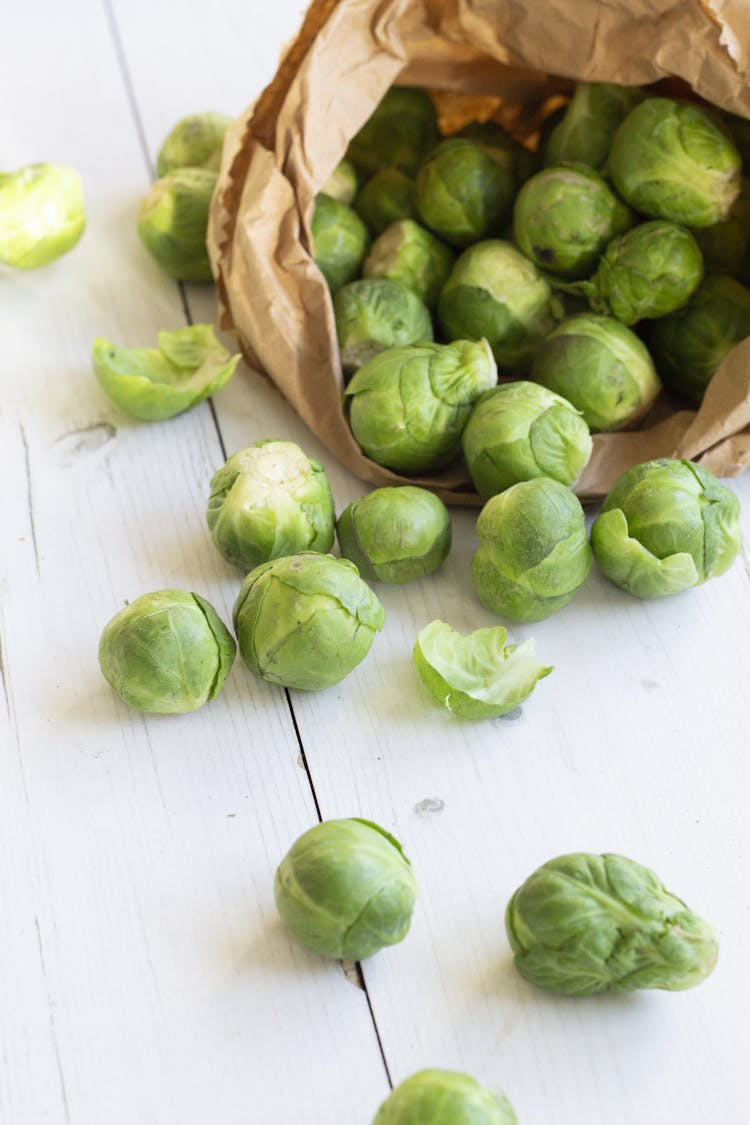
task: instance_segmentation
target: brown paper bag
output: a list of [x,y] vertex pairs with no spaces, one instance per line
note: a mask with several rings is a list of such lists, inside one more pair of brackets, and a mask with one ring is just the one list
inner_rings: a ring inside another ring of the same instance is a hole
[[[232,127],[212,208],[208,245],[218,285],[222,327],[233,330],[249,363],[267,374],[323,443],[357,476],[376,485],[408,482],[365,457],[351,435],[342,406],[343,385],[331,299],[325,282],[313,261],[310,227],[315,195],[343,155],[349,143],[391,84],[421,85],[448,93],[438,98],[440,109],[465,103],[468,95],[492,96],[502,118],[520,127],[550,94],[570,88],[570,79],[642,85],[673,76],[688,82],[699,95],[724,108],[750,117],[750,8],[745,0],[313,0],[296,40],[289,47],[270,86]],[[602,498],[625,468],[655,456],[683,456],[699,460],[718,475],[735,475],[750,462],[750,339],[734,349],[719,369],[699,411],[681,410],[637,431],[595,436],[593,456],[576,490],[583,499]],[[479,503],[463,466],[408,481],[432,487],[449,503]]]

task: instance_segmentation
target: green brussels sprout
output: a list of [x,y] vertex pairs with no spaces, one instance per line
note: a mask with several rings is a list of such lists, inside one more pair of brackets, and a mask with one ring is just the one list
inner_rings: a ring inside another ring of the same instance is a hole
[[85,213],[81,177],[75,169],[63,165],[38,163],[7,173],[0,173],[0,261],[15,268],[32,269],[53,261],[69,251],[79,240],[85,228]]
[[709,975],[717,961],[718,947],[714,929],[665,888],[653,871],[621,855],[575,853],[554,858],[537,869],[513,895],[506,910],[506,929],[518,971],[525,979],[548,991],[574,996],[648,988],[682,990],[697,985]]
[[609,240],[633,226],[634,218],[630,210],[616,196],[598,173],[584,164],[570,164],[546,168],[530,178],[522,187],[516,198],[513,215],[514,238],[522,252],[539,266],[552,273],[575,279],[588,276]]
[[386,279],[352,281],[338,289],[334,297],[334,311],[342,365],[345,372],[354,371],[376,355],[389,348],[433,339],[432,323],[428,309],[411,289],[397,281]]
[[633,331],[613,318],[585,312],[565,320],[549,334],[536,353],[531,367],[530,378],[566,398],[583,416],[592,432],[613,431],[632,425],[647,413],[660,391],[661,385],[647,348]]
[[575,482],[588,462],[592,447],[589,429],[581,415],[567,400],[535,383],[520,381],[500,385],[485,393],[474,407],[462,435],[462,445],[469,472],[477,492],[485,500],[518,482],[542,476],[551,478],[568,487]]
[[726,111],[721,111],[721,120],[729,132],[745,166],[750,166],[750,121],[745,117]]
[[424,577],[440,568],[450,551],[453,527],[446,506],[437,496],[423,488],[407,486],[378,488],[346,507],[337,521],[337,533],[342,555],[354,562],[364,580],[394,583],[403,583]]
[[396,168],[386,168],[375,174],[363,187],[356,202],[356,211],[365,223],[370,233],[377,236],[394,222],[404,219],[412,219],[417,217],[416,201],[416,181]]
[[555,325],[559,306],[549,283],[536,267],[511,243],[500,240],[487,240],[470,247],[458,259],[440,295],[438,303],[438,316],[443,332],[448,339],[467,338],[487,338],[501,371],[515,372],[526,367],[541,342]]
[[365,454],[381,465],[408,473],[437,470],[448,465],[459,456],[461,432],[473,405],[483,392],[496,383],[497,371],[488,343],[460,340],[448,345],[429,343],[390,349],[381,353],[358,370],[345,390],[345,399],[349,400],[351,430]]
[[703,257],[705,272],[722,274],[737,277],[741,274],[744,263],[750,250],[750,178],[743,177],[741,191],[734,203],[726,220],[701,229],[695,232],[695,238]]
[[666,219],[691,227],[705,227],[726,219],[741,187],[741,159],[730,137],[713,117],[697,106],[658,97],[645,99],[629,113],[615,134],[609,158],[609,171],[619,194],[636,210],[649,217]]
[[363,274],[365,278],[382,277],[401,282],[413,291],[430,310],[435,306],[440,292],[450,274],[455,258],[454,253],[431,233],[414,221],[406,219],[391,224],[373,243],[369,254],[364,263]]
[[229,563],[248,571],[272,559],[307,551],[328,553],[334,541],[334,504],[328,479],[320,462],[308,458],[296,443],[289,441],[265,440],[233,454],[211,480],[207,514],[207,522],[214,544]]
[[157,180],[141,203],[138,222],[138,233],[145,247],[163,270],[170,276],[178,280],[190,282],[208,282],[213,279],[206,244],[206,237],[211,199],[217,180],[217,174],[207,169],[197,168],[180,168]]
[[350,674],[368,653],[377,632],[382,629],[385,617],[383,607],[350,561],[322,554],[305,552],[269,561],[254,569],[245,577],[235,603],[233,617],[241,655],[249,668],[261,679],[290,688],[318,690],[332,686]]
[[750,290],[732,277],[711,274],[703,281],[687,304],[669,316],[653,322],[648,329],[648,345],[665,384],[699,405],[716,370],[735,345],[750,335]]
[[518,621],[531,622],[542,620],[566,606],[586,579],[591,565],[591,551],[586,534],[584,514],[580,503],[569,489],[551,478],[538,477],[514,485],[489,500],[483,508],[477,522],[478,549],[472,558],[472,582],[480,601],[495,614]]
[[350,161],[344,158],[338,164],[331,175],[321,189],[321,193],[347,206],[352,206],[358,190],[358,179],[356,171]]
[[395,1087],[377,1112],[371,1125],[468,1125],[516,1125],[517,1119],[508,1099],[502,1094],[497,1095],[468,1075],[446,1070],[428,1069],[417,1072]]
[[96,379],[110,398],[129,415],[144,420],[164,420],[192,408],[225,385],[231,377],[240,359],[239,354],[233,356],[216,340],[212,325],[195,325],[158,333],[158,348],[131,348],[119,347],[102,338],[96,338],[91,352]]
[[472,719],[494,718],[505,715],[522,704],[531,693],[539,680],[550,674],[552,667],[540,664],[534,657],[534,640],[528,640],[520,645],[506,645],[507,633],[504,627],[484,628],[466,635],[456,632],[445,622],[433,621],[418,633],[413,655],[414,663],[421,680],[430,693],[443,707],[461,717]]
[[416,179],[417,210],[422,222],[448,243],[461,248],[500,231],[510,213],[516,186],[513,173],[502,153],[464,138],[447,138],[436,146],[421,166]]
[[218,172],[220,165],[223,145],[226,132],[232,121],[230,117],[220,113],[206,112],[189,115],[182,119],[175,125],[166,138],[157,156],[156,171],[158,177],[163,177],[172,172],[185,167],[196,167]]
[[235,658],[235,641],[210,604],[197,594],[171,589],[142,595],[117,613],[106,626],[101,636],[98,653],[101,670],[107,681],[125,703],[143,712],[166,714],[180,714],[196,710],[220,692]]
[[359,818],[323,821],[301,835],[283,858],[276,872],[274,886],[276,905],[283,922],[303,945],[322,956],[358,961],[367,958],[385,947],[402,941],[408,932],[418,889],[410,864],[399,842],[389,833],[373,822]]
[[629,325],[643,318],[652,319],[667,315],[685,304],[703,279],[703,258],[696,240],[688,230],[665,220],[653,220],[637,226],[609,242],[591,282],[584,282],[580,288],[588,294],[593,308],[600,313],[609,313],[624,324]]
[[644,97],[641,88],[620,86],[608,83],[589,83],[579,82],[573,96],[560,119],[550,132],[544,146],[544,165],[557,165],[571,162],[586,164],[600,172],[605,168],[615,131],[627,115]]
[[540,168],[540,155],[528,149],[512,137],[499,122],[491,120],[470,122],[458,131],[455,136],[471,140],[495,151],[496,156],[505,161],[513,175],[516,185],[519,186]]
[[680,592],[725,573],[740,550],[739,502],[735,494],[701,466],[685,460],[657,459],[634,466],[620,477],[606,498],[591,529],[591,544],[597,564],[611,581],[638,598],[654,598]]
[[440,137],[435,106],[430,97],[423,89],[408,87],[392,87],[387,92],[369,119],[351,141],[346,155],[361,173],[371,175],[386,167],[394,167],[408,174],[414,174],[428,151],[436,144]]
[[324,194],[317,194],[311,226],[314,260],[324,277],[333,295],[344,284],[358,276],[369,246],[369,235],[363,222],[353,209]]

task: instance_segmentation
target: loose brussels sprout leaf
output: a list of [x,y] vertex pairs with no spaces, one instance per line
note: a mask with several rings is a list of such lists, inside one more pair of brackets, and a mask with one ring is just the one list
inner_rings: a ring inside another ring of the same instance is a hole
[[324,276],[333,295],[342,286],[358,275],[369,246],[369,237],[366,227],[354,210],[324,194],[319,194],[316,198],[311,227],[315,262]]
[[342,555],[356,564],[362,577],[369,581],[402,583],[418,579],[437,570],[447,556],[451,548],[452,527],[448,510],[439,498],[425,489],[408,486],[377,488],[361,499],[353,502],[344,509],[337,523],[337,533]]
[[138,224],[138,232],[143,244],[164,271],[174,279],[191,282],[208,282],[213,279],[206,244],[206,238],[210,204],[217,178],[216,172],[200,168],[181,168],[169,173],[155,182],[147,196],[141,202]]
[[639,225],[609,243],[588,289],[592,306],[598,312],[609,313],[627,326],[643,318],[650,319],[664,316],[685,305],[703,277],[703,259],[695,238],[684,228],[663,220],[653,220]]
[[408,174],[415,173],[425,155],[440,138],[436,109],[429,95],[422,89],[407,87],[392,87],[387,92],[371,116],[350,143],[347,156],[361,173],[371,175],[385,168],[394,167]]
[[534,641],[529,640],[520,645],[506,645],[507,632],[502,626],[480,629],[465,636],[456,632],[445,622],[434,621],[418,633],[413,655],[415,667],[425,687],[443,707],[459,716],[471,719],[493,718],[507,714],[526,700],[540,679],[548,675],[553,669],[538,662],[534,656]]
[[85,226],[85,213],[81,177],[75,169],[63,165],[38,163],[10,173],[0,173],[0,261],[15,268],[30,269],[45,265],[66,253],[79,241]]
[[382,629],[385,618],[383,607],[350,561],[322,554],[301,553],[270,561],[254,569],[244,579],[234,606],[234,623],[242,658],[258,678],[289,688],[317,690],[334,685],[352,672],[368,653],[376,633]]
[[567,400],[536,384],[524,381],[503,384],[485,393],[474,407],[462,435],[462,448],[475,489],[485,500],[518,482],[541,476],[550,477],[564,485],[573,485],[590,458],[592,443],[588,427],[581,415]]
[[666,385],[700,404],[713,375],[735,345],[750,335],[750,290],[733,278],[720,275],[710,275],[699,286],[688,303],[679,310],[649,325],[647,340],[651,352]]
[[118,612],[105,627],[99,643],[99,660],[102,673],[110,685],[128,705],[145,712],[167,714],[185,713],[195,710],[218,694],[231,668],[235,655],[235,642],[211,605],[198,595],[178,590],[164,590],[143,595]]
[[434,307],[442,288],[450,274],[455,258],[454,253],[431,233],[412,220],[407,219],[391,224],[374,242],[363,266],[364,278],[386,278],[400,282],[412,290],[430,310]]
[[613,193],[603,178],[591,168],[580,163],[545,168],[526,182],[516,198],[513,215],[514,237],[521,250],[540,267],[552,273],[575,279],[587,277],[609,240],[631,227],[635,219],[627,206]]
[[378,1111],[371,1125],[468,1125],[516,1125],[517,1119],[508,1099],[502,1094],[495,1094],[468,1075],[447,1070],[430,1069],[417,1072],[395,1087]]
[[599,171],[604,171],[615,131],[633,107],[643,99],[643,91],[637,87],[627,87],[606,83],[581,83],[577,84],[572,100],[565,108],[560,120],[551,130],[544,146],[544,165],[556,165],[572,162],[585,164]]
[[357,194],[358,186],[358,180],[356,170],[349,160],[344,158],[338,164],[329,178],[321,189],[321,193],[347,206],[351,206]]
[[494,151],[495,158],[505,162],[512,173],[518,187],[540,168],[539,154],[528,149],[513,138],[498,122],[488,120],[471,122],[459,130],[455,135],[470,140]]
[[564,321],[548,335],[536,353],[531,367],[530,378],[567,399],[583,416],[592,432],[613,431],[635,424],[650,408],[662,388],[648,351],[636,334],[613,318],[590,313],[576,315]]
[[713,117],[695,105],[682,104],[667,98],[647,98],[630,112],[616,132],[609,157],[609,172],[619,193],[634,209],[649,217],[667,219],[690,227],[701,228],[726,219],[741,188],[741,159],[731,139]]
[[158,177],[164,177],[169,173],[185,167],[196,167],[218,172],[220,164],[224,138],[232,119],[223,113],[205,112],[190,115],[180,120],[173,128],[164,141],[157,157],[156,170]]
[[658,459],[635,466],[620,477],[604,502],[591,530],[591,543],[597,564],[610,580],[636,597],[651,598],[680,592],[725,572],[738,554],[740,547],[739,501],[734,493],[722,484],[707,470],[688,461]]
[[101,386],[111,399],[131,416],[144,420],[163,420],[187,410],[223,387],[231,377],[239,361],[240,355],[231,356],[216,339],[211,325],[195,325],[173,331],[158,333],[158,348],[129,348],[119,347],[99,337],[95,340],[92,352],[94,372]]
[[394,222],[404,219],[412,219],[417,217],[416,202],[416,184],[414,179],[395,168],[387,168],[375,174],[364,186],[356,202],[356,210],[370,232],[376,236],[380,234]]
[[276,904],[283,922],[300,942],[313,951],[326,957],[362,960],[387,946],[401,942],[408,932],[418,889],[410,864],[397,840],[376,824],[358,818],[324,821],[304,833],[292,846],[277,869],[274,887]]
[[543,989],[557,993],[582,996],[600,992],[653,988],[679,991],[699,984],[712,972],[719,951],[714,930],[665,887],[651,870],[625,857],[612,854],[599,855],[576,853],[555,858],[536,870],[512,896],[506,912],[506,928],[517,968],[523,977]]
[[272,559],[305,551],[329,552],[334,540],[334,504],[328,480],[322,465],[317,461],[308,458],[295,442],[268,440],[259,442],[234,454],[212,478],[206,520],[214,543],[228,562],[247,571]]
[[451,463],[459,456],[461,433],[473,405],[483,392],[496,383],[497,369],[486,341],[475,342],[460,340],[448,345],[426,343],[391,349],[381,353],[358,370],[345,390],[345,400],[349,403],[350,425],[355,438],[367,456],[382,465],[408,473],[437,470]]
[[438,144],[419,169],[417,176],[417,209],[422,222],[445,241],[461,249],[500,230],[510,213],[515,187],[515,180],[506,160],[495,150],[462,138],[450,138]]
[[527,366],[539,345],[559,318],[559,305],[548,282],[535,266],[511,243],[500,240],[487,240],[470,247],[458,259],[440,295],[437,314],[446,339],[487,339],[501,371],[514,372]]
[[487,608],[498,615],[518,621],[531,622],[542,620],[566,606],[586,579],[591,565],[591,551],[586,534],[584,514],[580,503],[570,490],[552,479],[540,477],[514,485],[490,499],[481,511],[477,524],[479,547],[472,560],[472,581],[478,597]]
[[433,330],[429,311],[413,291],[397,281],[382,278],[355,281],[341,287],[334,296],[334,311],[342,365],[345,372],[355,371],[374,356],[389,348],[433,339]]

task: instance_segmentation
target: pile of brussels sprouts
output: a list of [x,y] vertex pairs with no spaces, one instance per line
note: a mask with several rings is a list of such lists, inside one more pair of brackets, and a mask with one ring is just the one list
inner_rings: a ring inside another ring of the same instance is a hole
[[[509,621],[538,622],[567,605],[586,579],[593,557],[610,580],[641,599],[681,592],[727,570],[739,550],[739,505],[733,493],[692,462],[662,459],[633,467],[614,486],[587,536],[582,507],[571,490],[591,455],[591,433],[631,425],[650,408],[664,381],[698,401],[724,354],[750,331],[749,196],[741,191],[740,158],[723,120],[703,109],[609,85],[581,85],[535,155],[488,121],[441,140],[432,101],[422,90],[392,89],[360,132],[315,205],[314,255],[332,291],[352,430],[367,456],[402,473],[432,472],[463,456],[482,500],[471,576],[477,597],[492,614]],[[291,441],[268,439],[234,453],[207,485],[207,528],[222,558],[244,572],[232,619],[242,659],[258,677],[287,689],[319,690],[340,682],[366,657],[386,615],[370,584],[412,582],[436,572],[451,550],[451,519],[441,499],[418,485],[378,488],[337,513],[324,468]],[[552,859],[530,875],[509,901],[504,922],[518,972],[541,989],[573,996],[636,988],[685,989],[703,981],[717,960],[714,930],[667,889],[650,869],[620,855],[576,853]],[[400,842],[374,822],[355,818],[320,822],[294,842],[276,870],[274,893],[282,921],[305,946],[324,957],[360,960],[406,938],[419,890]],[[210,604],[196,593],[166,588],[135,599],[107,623],[98,646],[102,674],[127,704],[147,713],[193,712],[219,693],[235,660],[236,641]],[[181,281],[210,279],[205,243],[208,209],[228,118],[204,113],[180,121],[158,154],[158,180],[141,207],[139,235],[162,268]],[[425,687],[441,706],[468,720],[502,716],[521,704],[552,669],[536,661],[533,640],[509,645],[503,624],[462,635],[434,620],[414,639],[413,663]],[[220,346],[208,324],[159,333],[158,348],[122,348],[100,338],[92,348],[95,376],[114,402],[138,419],[161,421],[189,408],[228,382],[239,360]],[[74,246],[85,225],[79,177],[70,168],[39,164],[0,178],[0,259],[23,269],[45,264]],[[372,1125],[515,1125],[511,1103],[464,1074],[434,1069],[417,1072],[392,1090]]]

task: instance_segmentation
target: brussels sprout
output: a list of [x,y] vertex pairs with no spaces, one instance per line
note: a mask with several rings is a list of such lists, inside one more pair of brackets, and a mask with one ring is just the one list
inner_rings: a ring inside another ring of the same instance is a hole
[[359,171],[365,174],[373,174],[386,167],[394,167],[409,174],[414,174],[425,155],[440,138],[435,106],[428,94],[422,89],[407,87],[392,87],[387,92],[371,116],[350,143],[347,156]]
[[460,340],[448,345],[426,343],[391,349],[380,354],[359,369],[345,390],[345,398],[349,400],[351,430],[366,455],[381,465],[408,473],[437,470],[451,463],[459,456],[461,432],[473,405],[483,392],[496,383],[497,370],[487,341],[475,342]]
[[189,115],[180,120],[173,128],[164,141],[157,157],[156,170],[158,177],[163,177],[175,170],[187,167],[196,167],[218,172],[220,164],[224,139],[228,127],[232,120],[228,115],[212,112],[206,112]]
[[324,194],[317,194],[311,226],[315,262],[323,275],[333,295],[344,284],[357,277],[369,246],[369,237],[366,227],[354,210]]
[[375,595],[359,576],[356,566],[347,560],[316,553],[301,553],[269,561],[252,570],[244,579],[234,606],[234,623],[241,655],[249,668],[261,679],[290,688],[317,690],[332,686],[347,676],[366,656],[377,632],[382,629],[385,617],[383,608]]
[[660,392],[661,386],[648,351],[636,334],[615,319],[591,313],[583,313],[565,320],[549,334],[536,353],[531,367],[530,378],[564,397],[581,412],[592,432],[613,431],[632,425],[646,413]]
[[358,186],[358,180],[356,171],[350,161],[344,158],[338,164],[329,178],[321,189],[321,193],[347,206],[351,206],[357,194]]
[[606,498],[592,527],[591,542],[597,565],[612,582],[638,598],[652,598],[680,592],[725,573],[740,550],[739,502],[735,494],[721,483],[707,470],[689,461],[657,459],[633,467],[620,477]]
[[730,134],[744,165],[750,166],[750,121],[746,118],[724,110],[721,114],[721,119]]
[[600,260],[598,268],[590,283],[585,283],[580,287],[589,295],[592,307],[598,312],[609,313],[627,326],[643,318],[650,319],[664,316],[685,305],[703,277],[703,259],[695,238],[684,228],[664,220],[654,220],[639,225],[610,242]]
[[588,426],[577,410],[563,398],[541,386],[528,382],[514,382],[501,385],[487,392],[476,404],[463,431],[462,445],[469,472],[477,492],[485,500],[518,482],[541,476],[549,477],[565,485],[573,485],[588,461],[592,446]]
[[369,581],[403,583],[418,579],[437,570],[450,552],[452,533],[451,520],[445,504],[434,494],[422,488],[407,486],[377,488],[361,499],[353,502],[344,509],[337,523],[337,533],[342,555],[356,564],[362,577]]
[[733,142],[721,126],[707,113],[695,105],[682,104],[667,98],[647,98],[630,112],[616,132],[609,157],[609,170],[615,186],[624,199],[639,212],[652,218],[663,218],[692,227],[706,227],[725,219],[740,190],[741,160]]
[[735,345],[750,335],[750,290],[731,277],[710,274],[698,288],[688,303],[678,311],[651,324],[648,333],[648,345],[665,384],[699,404],[716,370]]
[[643,91],[636,87],[627,87],[606,83],[581,83],[577,84],[573,97],[560,120],[550,132],[544,147],[544,165],[553,165],[572,162],[585,164],[599,171],[605,169],[614,133],[631,109],[643,99]]
[[463,138],[449,138],[438,144],[419,169],[416,183],[418,212],[424,224],[450,244],[461,248],[500,231],[510,213],[516,186],[514,176],[503,154],[494,149]]
[[621,855],[576,853],[554,858],[537,869],[513,895],[506,910],[506,929],[518,971],[525,979],[546,990],[567,995],[581,996],[607,991],[626,991],[642,988],[681,990],[697,985],[709,975],[717,961],[718,947],[714,929],[665,888],[653,871]]
[[334,296],[334,310],[342,365],[345,372],[354,371],[376,355],[388,348],[434,339],[430,312],[413,291],[397,281],[383,279],[354,281],[340,288]]
[[553,669],[538,662],[534,657],[534,640],[528,640],[520,645],[506,645],[507,632],[502,626],[480,629],[467,635],[459,634],[443,621],[434,621],[418,633],[413,655],[415,667],[423,683],[432,696],[446,709],[462,717],[476,719],[500,717],[515,709],[531,694],[539,679],[546,677]]
[[431,309],[436,304],[439,294],[451,271],[455,258],[454,253],[431,233],[414,221],[406,219],[392,224],[374,242],[363,266],[364,278],[385,277],[405,284]]
[[471,247],[459,257],[441,293],[438,304],[438,315],[444,334],[448,339],[467,338],[487,338],[500,369],[507,372],[514,372],[527,366],[538,346],[556,323],[559,305],[548,282],[533,264],[510,243],[499,240],[487,240]]
[[750,178],[743,177],[741,191],[734,203],[726,220],[695,232],[695,238],[703,256],[705,272],[722,274],[736,277],[741,274],[743,265],[750,249]]
[[213,280],[206,244],[206,240],[210,203],[217,179],[216,173],[207,169],[195,168],[180,168],[156,181],[140,205],[138,232],[144,245],[163,270],[174,279],[191,282],[207,282]]
[[207,514],[208,527],[215,545],[228,562],[247,571],[272,559],[305,551],[328,553],[334,541],[334,504],[328,480],[322,465],[308,458],[296,443],[289,441],[265,440],[233,454],[211,480]]
[[477,524],[479,547],[472,560],[472,578],[475,591],[484,605],[498,615],[522,622],[539,621],[565,607],[583,583],[591,567],[591,551],[586,534],[584,514],[580,503],[568,488],[550,478],[538,477],[516,484],[490,499],[482,509]]
[[158,334],[158,348],[119,348],[103,338],[96,338],[91,352],[96,379],[110,398],[131,416],[144,420],[163,420],[190,409],[225,385],[231,377],[240,359],[239,355],[231,356],[216,339],[211,325],[196,325]]
[[410,864],[399,842],[375,823],[358,818],[323,821],[300,836],[283,858],[276,872],[274,890],[277,908],[284,923],[303,945],[322,956],[359,961],[402,940],[408,932],[418,889]]
[[77,171],[67,166],[41,163],[31,165],[10,173],[0,173],[0,261],[15,268],[32,269],[46,264],[65,254],[79,241],[85,226],[85,213],[81,178]]
[[497,122],[488,120],[483,122],[477,121],[471,122],[459,130],[455,135],[478,143],[485,147],[493,149],[497,158],[506,163],[513,175],[516,185],[519,186],[540,168],[540,158],[538,153],[533,152],[517,141]]
[[210,604],[197,594],[171,589],[142,595],[117,613],[106,626],[101,636],[98,653],[101,670],[108,683],[127,704],[144,712],[166,714],[186,713],[195,710],[216,696],[223,686],[235,658],[235,641]]
[[395,168],[387,168],[377,173],[364,185],[356,203],[356,211],[373,235],[380,235],[391,223],[404,219],[417,218],[416,201],[416,183],[414,179]]
[[602,177],[592,169],[581,163],[545,168],[526,182],[516,198],[513,216],[514,237],[521,250],[539,266],[552,273],[572,278],[581,278],[588,275],[610,239],[631,227],[635,219],[629,209],[616,197]]
[[503,1094],[497,1095],[466,1074],[445,1070],[429,1069],[415,1073],[397,1086],[381,1106],[371,1125],[467,1125],[516,1125],[517,1119],[509,1102]]

